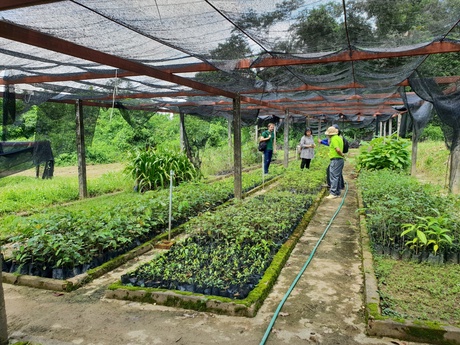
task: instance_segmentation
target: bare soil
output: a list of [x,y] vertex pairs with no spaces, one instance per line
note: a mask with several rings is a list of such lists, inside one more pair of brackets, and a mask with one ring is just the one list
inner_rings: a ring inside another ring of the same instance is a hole
[[[234,317],[127,301],[110,300],[104,297],[106,287],[141,262],[148,260],[154,252],[148,253],[71,293],[62,293],[4,284],[9,333],[12,341],[28,341],[49,345],[86,344],[96,345],[209,344],[331,344],[344,345],[367,344],[414,344],[407,342],[385,338],[371,338],[366,335],[363,295],[364,284],[361,266],[361,253],[357,213],[357,199],[355,182],[346,163],[345,177],[349,187],[342,207],[331,224],[330,221],[341,205],[343,199],[323,200],[316,213],[293,252],[272,291],[254,318]],[[318,240],[326,228],[328,232],[318,246]],[[277,318],[273,318],[279,305],[284,301]],[[317,250],[309,262],[309,257],[317,246]],[[298,276],[305,266],[305,271]]]

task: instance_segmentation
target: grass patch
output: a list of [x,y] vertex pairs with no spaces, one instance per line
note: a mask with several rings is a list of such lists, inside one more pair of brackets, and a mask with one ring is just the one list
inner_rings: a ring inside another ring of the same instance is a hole
[[[28,211],[36,211],[54,205],[75,201],[79,199],[79,194],[78,177],[55,177],[51,179],[38,179],[34,177],[18,176],[10,176],[0,179],[0,200],[2,200],[0,207],[0,217],[10,213],[18,213]],[[133,181],[129,179],[121,172],[110,172],[96,178],[87,178],[88,192],[90,197],[121,191],[133,190]]]
[[407,261],[400,261],[381,256],[374,256],[375,271],[378,281],[379,291],[381,298],[381,304],[382,314],[393,317],[401,317],[416,320],[438,322],[459,327],[460,323],[460,288],[460,265],[435,265],[427,263],[420,264]]
[[416,177],[422,182],[434,184],[443,188],[447,188],[448,184],[448,172],[449,152],[443,141],[425,141],[418,143],[416,170]]

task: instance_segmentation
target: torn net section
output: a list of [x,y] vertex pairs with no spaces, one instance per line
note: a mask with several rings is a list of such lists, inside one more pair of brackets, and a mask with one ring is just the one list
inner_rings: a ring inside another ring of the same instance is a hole
[[[429,102],[422,99],[416,94],[411,93],[411,94],[406,93],[403,89],[401,95],[403,99],[406,108],[411,120],[410,123],[413,129],[413,135],[415,136],[415,140],[418,141],[423,132],[423,130],[426,126],[430,120],[432,116],[433,105]],[[408,131],[407,126],[404,126],[404,132]],[[405,124],[409,124],[407,117],[405,120]]]
[[39,175],[39,168],[42,163],[44,167],[42,178],[52,178],[54,171],[54,159],[52,149],[49,141],[27,142],[4,142],[0,142],[0,178],[14,174],[31,168],[36,167],[37,178]]
[[460,145],[460,92],[455,85],[444,84],[444,87],[439,84],[432,78],[424,78],[417,70],[409,79],[410,85],[420,98],[433,104],[433,106],[442,123],[442,128],[447,146],[451,151]]

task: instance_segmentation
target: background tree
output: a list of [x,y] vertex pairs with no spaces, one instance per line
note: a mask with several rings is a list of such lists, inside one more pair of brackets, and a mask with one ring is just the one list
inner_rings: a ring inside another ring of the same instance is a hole
[[329,51],[335,46],[339,39],[339,24],[331,14],[331,13],[327,6],[322,6],[302,14],[298,23],[293,26],[295,37],[296,35],[296,46],[301,49],[306,49],[311,52],[324,51]]
[[232,34],[227,42],[218,44],[217,48],[210,52],[213,59],[220,60],[229,60],[238,59],[242,58],[251,54],[251,51],[244,39],[240,35]]

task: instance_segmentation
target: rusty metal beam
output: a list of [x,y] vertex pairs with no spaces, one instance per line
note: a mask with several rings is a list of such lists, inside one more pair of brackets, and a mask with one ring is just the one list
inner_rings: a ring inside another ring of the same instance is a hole
[[[305,116],[310,116],[333,115],[341,113],[348,113],[355,114],[362,113],[363,117],[373,116],[380,111],[384,111],[382,105],[378,106],[369,106],[361,104],[343,104],[339,107],[329,107],[319,108],[314,106],[310,108],[301,105],[291,108],[288,107],[290,112],[293,111],[298,115]],[[174,112],[174,110],[168,107],[195,106],[199,106],[204,104],[192,102],[186,102],[179,105],[175,104],[169,104],[165,103],[160,106],[147,104],[133,105],[124,105],[124,108],[131,110],[158,111],[159,108],[163,108],[166,111]],[[94,106],[104,108],[110,108],[113,104],[90,101],[82,101],[82,105],[87,106]],[[269,111],[274,114],[274,110],[272,107],[268,107],[252,105],[247,105],[241,108],[244,110],[255,110],[260,109]],[[227,104],[222,104],[216,103],[215,105],[221,111],[231,112],[233,109],[231,105]],[[49,102],[70,104],[74,104],[75,100],[50,100]],[[284,114],[281,110],[277,109],[275,115],[281,116]],[[390,105],[403,105],[403,101],[390,103]],[[386,108],[389,110],[393,111],[393,109]],[[119,108],[116,104],[114,107]]]
[[[257,63],[249,59],[242,59],[237,65],[235,69],[261,68],[295,65],[321,64],[335,62],[357,61],[362,60],[380,59],[401,57],[454,52],[460,52],[460,43],[447,41],[438,41],[429,44],[429,45],[411,50],[396,52],[367,52],[354,50],[350,52],[347,50],[332,56],[315,58],[295,59],[285,59],[272,57],[268,57]],[[65,76],[60,75],[54,76],[32,76],[0,80],[0,84],[16,83],[19,84],[23,83],[27,84],[45,82],[70,81],[112,78],[114,74],[104,73],[82,73]],[[157,67],[156,69],[171,74],[201,72],[218,71],[217,68],[209,64],[203,62],[180,65],[173,65]],[[126,77],[139,75],[140,74],[127,71],[119,71],[117,77]],[[304,90],[324,90],[324,87],[318,86],[311,86],[306,85]],[[408,85],[407,80],[400,84],[404,86]],[[357,89],[363,86],[356,85]]]
[[[112,73],[100,73],[90,72],[78,73],[63,75],[45,75],[31,76],[17,77],[13,76],[4,78],[0,80],[0,85],[13,84],[31,84],[52,82],[75,81],[89,80],[100,79],[109,79],[115,77],[115,71]],[[139,74],[137,73],[122,71],[123,72],[118,71],[116,74],[117,78],[139,76]]]
[[[217,70],[207,64],[202,63],[179,67],[164,66],[160,68],[155,68],[85,47],[48,35],[9,23],[0,21],[0,36],[5,38],[95,62],[116,67],[123,70],[119,76],[128,76],[143,75],[200,90],[206,94],[216,95],[234,99],[240,95],[173,74],[183,72],[185,68],[193,67],[194,72],[206,70]],[[364,60],[452,52],[452,51],[460,51],[460,44],[448,41],[438,41],[426,46],[403,52],[366,52],[355,50],[345,51],[330,57],[315,59],[290,59],[268,58],[253,64],[248,60],[241,60],[238,68],[267,67],[331,62]],[[18,78],[14,80],[2,80],[0,84],[28,82],[37,82],[39,78],[45,78],[41,81],[62,81],[69,80],[67,76],[41,76],[35,77]],[[346,89],[355,88],[364,88],[363,85],[353,83],[337,87],[329,88],[319,86],[305,85],[295,89],[278,90],[284,92],[322,90],[342,88]],[[284,112],[287,108],[273,101],[267,102],[241,95],[241,101],[279,110]],[[71,77],[83,80],[90,78],[113,78],[113,74],[103,73],[82,73]],[[44,3],[48,1],[23,0],[15,3],[16,5],[23,4],[24,6]],[[179,95],[190,96],[197,95],[196,91],[188,93],[184,91]],[[263,90],[252,90],[247,93],[259,93]],[[170,96],[176,96],[180,94],[171,92]],[[446,82],[452,82],[456,76]],[[166,97],[163,93],[157,97]],[[295,106],[290,112],[296,112]],[[134,99],[133,95],[126,96]],[[405,85],[405,81],[400,84]],[[10,0],[9,4],[14,3]]]
[[186,86],[213,94],[220,95],[225,97],[234,98],[236,94],[172,74],[142,64],[105,53],[54,37],[13,24],[1,21],[0,24],[0,35],[5,38],[45,49],[80,58],[86,60],[106,65],[112,66],[136,73],[140,75],[145,75],[177,84]]
[[[234,99],[239,96],[238,94],[217,88],[158,69],[92,49],[58,38],[6,22],[0,21],[0,36],[15,41],[68,55],[105,65],[113,66],[131,72],[152,77],[206,92],[210,94],[222,96]],[[246,97],[241,97],[241,101],[270,107],[270,103]]]
[[294,59],[289,58],[285,59],[278,57],[270,57],[253,64],[251,60],[241,60],[237,67],[239,69],[271,67],[278,66],[303,65],[306,64],[319,64],[339,62],[346,62],[366,60],[384,59],[412,56],[435,54],[441,53],[458,52],[460,51],[460,42],[444,41],[435,41],[425,46],[403,51],[379,52],[372,52],[357,50],[344,50],[336,54],[331,54],[327,56],[314,58]]

